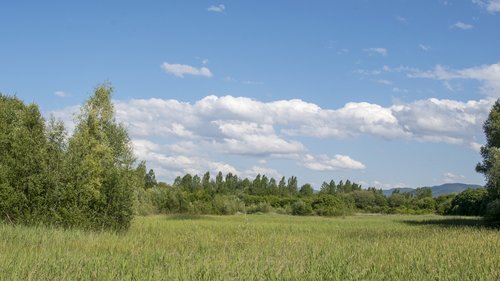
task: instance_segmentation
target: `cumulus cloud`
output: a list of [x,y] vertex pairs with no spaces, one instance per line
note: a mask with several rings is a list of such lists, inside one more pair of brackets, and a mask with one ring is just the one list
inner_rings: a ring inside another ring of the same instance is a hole
[[[228,159],[242,155],[261,158],[278,157],[315,171],[328,171],[342,169],[360,170],[365,168],[364,163],[341,154],[332,156],[320,155],[313,155],[303,143],[297,140],[298,137],[345,139],[364,135],[385,139],[400,139],[424,142],[441,142],[476,147],[474,143],[477,136],[481,134],[481,127],[495,99],[474,100],[465,102],[452,100],[431,98],[407,103],[397,103],[387,106],[364,102],[350,102],[339,108],[328,109],[298,99],[264,102],[246,97],[220,96],[208,96],[193,103],[162,99],[135,99],[124,101],[114,101],[117,121],[123,123],[127,128],[132,139],[137,157],[146,161],[161,170],[164,176],[170,178],[186,172],[199,174],[207,171],[239,172],[230,163],[214,160],[222,157]],[[72,131],[74,114],[78,111],[78,107],[70,107],[52,113],[63,120]],[[250,175],[253,167],[249,169],[242,167],[239,174]]]
[[443,174],[443,181],[447,183],[451,183],[463,181],[463,180],[467,178],[463,175],[457,175],[450,172],[447,172]]
[[471,149],[478,153],[480,152],[482,146],[483,145],[476,142],[472,141],[469,145]]
[[392,112],[403,128],[404,131],[410,133],[414,139],[426,142],[442,142],[454,144],[459,144],[464,142],[464,140],[470,139],[476,134],[480,133],[482,124],[486,118],[493,101],[489,99],[485,100],[461,102],[452,100],[431,98],[429,99],[416,101],[408,104],[394,105],[392,108]]
[[468,30],[473,28],[473,25],[464,23],[460,21],[459,21],[449,27],[454,28],[456,28],[464,30]]
[[181,64],[170,64],[166,62],[164,62],[161,66],[161,67],[164,71],[173,75],[177,77],[183,78],[186,75],[200,76],[207,77],[212,77],[213,75],[211,71],[206,67],[197,68],[189,65]]
[[254,178],[258,175],[265,175],[269,178],[271,178],[280,179],[282,176],[277,170],[270,168],[258,166],[252,166],[250,169],[246,170],[242,173],[242,177],[247,178]]
[[349,157],[345,155],[336,155],[333,157],[329,157],[325,155],[314,156],[309,154],[306,154],[303,159],[301,165],[308,169],[316,171],[332,171],[342,169],[361,170],[366,168],[364,164]]
[[483,83],[482,91],[489,96],[497,98],[500,97],[500,62],[497,63],[461,69],[454,69],[440,65],[436,65],[434,69],[426,71],[416,70],[410,70],[408,76],[415,78],[424,78],[447,81],[445,80],[465,79],[476,80]]
[[221,4],[217,5],[212,5],[208,8],[207,9],[208,11],[213,12],[220,13],[224,12],[225,8],[225,5]]
[[229,164],[217,161],[212,161],[206,157],[196,156],[189,154],[182,154],[172,153],[168,145],[164,145],[158,144],[146,139],[132,139],[132,145],[135,153],[141,160],[145,160],[150,166],[159,167],[160,171],[159,175],[171,179],[186,173],[196,174],[200,175],[207,171],[208,171],[214,174],[218,172],[238,174],[236,168]]
[[[307,151],[306,147],[292,137],[338,138],[342,139],[365,135],[388,139],[411,139],[421,141],[456,143],[470,143],[475,135],[481,132],[481,126],[485,119],[494,100],[490,99],[473,100],[464,102],[454,100],[430,98],[407,103],[397,103],[385,107],[377,104],[364,102],[352,102],[336,109],[325,109],[315,104],[296,99],[264,102],[245,97],[221,96],[208,96],[194,103],[181,102],[176,100],[152,99],[136,99],[125,101],[115,101],[117,120],[125,124],[132,136],[139,138],[149,137],[170,138],[190,142],[204,143],[217,151],[225,153],[258,155],[287,154],[299,154]],[[64,109],[55,113],[56,117],[62,117],[66,122],[78,107]]]
[[482,8],[486,9],[488,12],[493,13],[500,12],[500,0],[472,0],[472,2],[478,5]]
[[377,54],[379,55],[386,56],[387,54],[387,50],[386,48],[382,48],[378,47],[379,48],[369,48],[362,50],[368,53],[369,55],[373,55]]

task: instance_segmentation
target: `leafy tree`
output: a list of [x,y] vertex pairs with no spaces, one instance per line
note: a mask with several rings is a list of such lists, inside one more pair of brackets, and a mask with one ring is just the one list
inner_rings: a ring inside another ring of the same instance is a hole
[[308,197],[313,195],[314,191],[313,187],[309,184],[305,184],[300,188],[299,195],[301,196]]
[[144,175],[144,185],[146,189],[152,188],[157,185],[156,177],[153,169],[150,169],[148,173]]
[[494,211],[500,209],[495,206],[500,206],[500,100],[497,100],[494,104],[487,119],[483,125],[483,129],[486,137],[486,144],[481,147],[481,155],[483,159],[482,163],[478,163],[476,167],[476,171],[483,173],[487,181],[486,186],[490,196],[489,200],[492,204],[488,208],[492,208],[487,213],[490,219],[496,220],[500,220],[500,211]]
[[459,215],[481,216],[485,214],[486,206],[488,202],[488,193],[486,189],[482,188],[476,189],[468,189],[460,193],[452,200],[451,205],[451,214]]
[[67,163],[67,198],[70,202],[70,206],[66,211],[66,221],[71,225],[80,225],[87,228],[107,228],[117,230],[123,230],[129,227],[133,212],[133,188],[131,184],[133,180],[132,165],[134,161],[129,139],[126,129],[114,120],[114,109],[111,101],[112,89],[109,85],[104,84],[97,87],[94,93],[81,109],[81,113],[77,119],[75,131],[69,141]]
[[54,221],[57,213],[47,198],[54,198],[54,187],[48,174],[48,143],[46,138],[44,121],[36,104],[26,105],[15,97],[4,96],[0,94],[0,219],[14,223],[34,224]]
[[432,189],[429,187],[420,187],[422,188],[417,188],[415,191],[415,197],[418,199],[428,198],[432,198]]
[[297,177],[293,176],[291,176],[288,180],[287,188],[288,192],[290,195],[294,195],[297,194],[298,188]]

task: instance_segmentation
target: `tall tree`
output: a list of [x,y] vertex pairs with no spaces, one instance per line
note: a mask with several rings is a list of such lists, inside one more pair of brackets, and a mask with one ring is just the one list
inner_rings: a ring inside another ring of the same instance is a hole
[[48,156],[47,151],[48,147],[46,138],[44,121],[37,106],[33,104],[27,105],[15,97],[4,96],[0,94],[0,219],[15,223],[35,224],[52,220],[53,216],[49,215],[48,210],[51,206],[46,198],[52,197],[53,187],[47,177],[48,170],[47,163]]
[[133,190],[132,184],[133,179],[132,166],[134,159],[126,129],[115,121],[114,114],[114,109],[111,101],[112,89],[109,85],[104,84],[97,87],[94,93],[84,105],[78,118],[74,134],[69,141],[67,162],[68,172],[68,198],[72,203],[72,207],[67,214],[73,218],[73,224],[80,224],[84,227],[93,228],[108,228],[118,230],[127,229],[132,218]]
[[500,220],[500,100],[497,100],[494,104],[487,119],[483,125],[483,129],[486,137],[486,144],[481,147],[481,156],[483,157],[483,161],[476,166],[476,171],[483,173],[487,181],[486,185],[492,202],[488,206],[486,211],[490,216],[490,217],[496,220]]

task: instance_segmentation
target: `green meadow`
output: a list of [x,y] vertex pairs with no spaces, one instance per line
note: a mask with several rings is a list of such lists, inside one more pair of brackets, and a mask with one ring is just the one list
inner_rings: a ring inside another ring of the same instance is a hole
[[242,215],[228,216],[196,216],[182,215],[135,217],[129,230],[123,233],[86,231],[80,230],[0,224],[0,280],[500,280],[500,229],[484,227],[478,218],[434,216],[362,215],[336,218],[314,217],[302,217],[271,214]]

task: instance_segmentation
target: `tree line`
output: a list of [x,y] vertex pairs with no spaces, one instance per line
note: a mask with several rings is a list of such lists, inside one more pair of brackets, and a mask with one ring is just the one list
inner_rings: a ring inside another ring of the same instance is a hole
[[397,189],[389,196],[385,196],[382,190],[371,187],[364,189],[359,184],[349,181],[340,181],[337,185],[334,180],[322,183],[320,191],[315,191],[310,184],[305,184],[298,188],[297,178],[293,176],[287,179],[283,177],[278,181],[273,178],[268,178],[264,175],[257,175],[253,180],[246,178],[241,178],[231,173],[224,175],[219,171],[213,178],[208,171],[202,176],[187,174],[181,177],[177,177],[172,185],[161,182],[146,187],[155,171],[151,170],[146,174],[145,166],[141,166],[137,171],[145,179],[140,194],[141,201],[136,212],[143,215],[154,213],[161,213],[174,214],[180,213],[197,214],[213,214],[222,215],[239,213],[262,213],[273,212],[282,214],[331,216],[348,215],[356,212],[394,214],[427,214],[434,213],[444,215],[470,215],[477,216],[484,215],[489,201],[488,193],[485,188],[469,189],[459,194],[448,194],[433,198],[431,188],[426,187],[418,188],[413,192],[402,192]]
[[457,195],[447,195],[433,198],[431,188],[418,188],[415,193],[402,193],[397,190],[389,197],[383,195],[382,190],[371,187],[364,189],[358,184],[349,180],[324,182],[317,193],[309,183],[299,187],[297,177],[275,179],[259,174],[253,179],[241,178],[231,173],[224,175],[220,172],[213,177],[208,172],[201,176],[188,174],[176,178],[171,185],[157,181],[154,171],[134,158],[128,134],[125,128],[115,120],[111,98],[113,90],[111,86],[104,84],[96,87],[94,93],[82,106],[79,115],[75,118],[75,130],[70,137],[61,122],[51,117],[46,123],[35,103],[27,105],[17,98],[0,94],[0,220],[8,223],[32,225],[40,224],[89,229],[109,229],[119,231],[128,229],[134,215],[144,215],[162,213],[221,214],[272,212],[295,215],[339,216],[360,212],[417,214],[428,213],[463,215],[482,215],[499,221],[500,206],[500,101],[496,102],[484,126],[487,143],[481,150],[484,161],[478,165],[477,170],[485,175],[487,180],[486,188],[465,191]]

